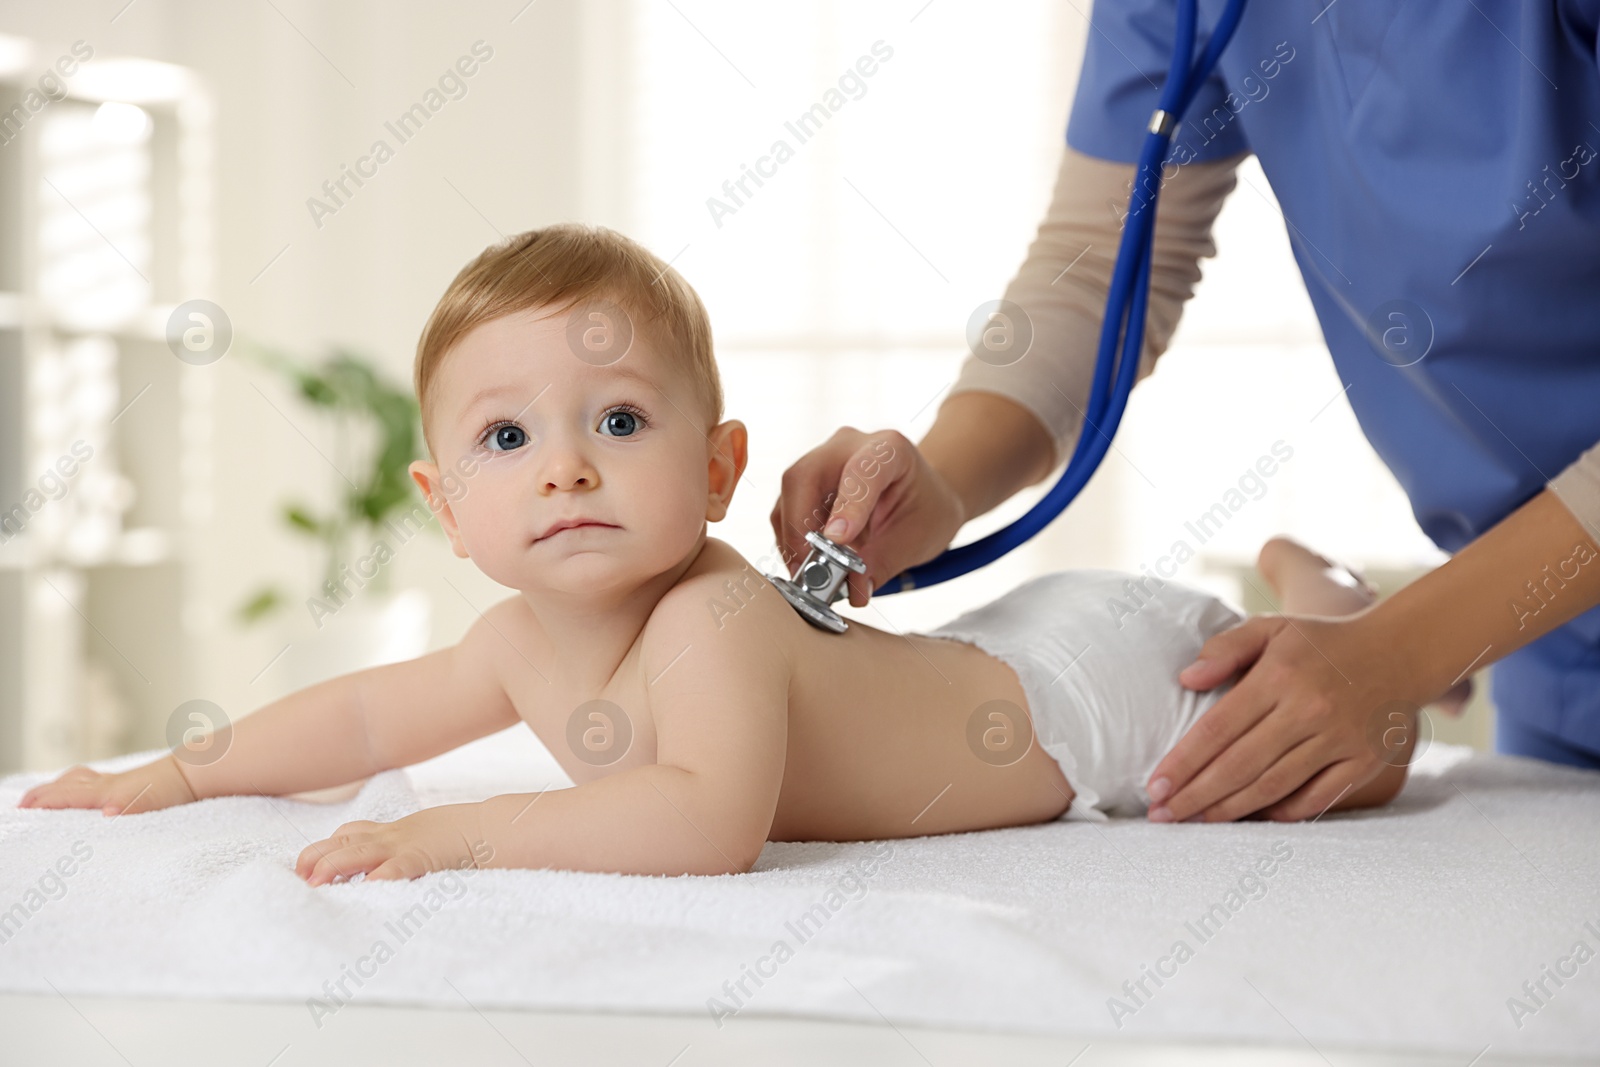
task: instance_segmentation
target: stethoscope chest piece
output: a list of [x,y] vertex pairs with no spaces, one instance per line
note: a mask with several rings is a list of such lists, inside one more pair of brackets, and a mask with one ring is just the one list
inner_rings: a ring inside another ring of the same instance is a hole
[[830,604],[847,595],[846,584],[851,573],[863,574],[867,568],[863,560],[850,548],[837,544],[813,530],[805,535],[811,549],[793,581],[785,577],[769,576],[769,580],[807,621],[817,627],[835,633],[844,633],[849,624],[831,608]]

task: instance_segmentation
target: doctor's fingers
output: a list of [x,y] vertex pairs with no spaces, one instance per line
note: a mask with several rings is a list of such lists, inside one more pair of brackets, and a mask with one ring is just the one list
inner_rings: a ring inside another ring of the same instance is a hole
[[[1280,723],[1270,736],[1253,734],[1280,704],[1280,690],[1261,670],[1248,673],[1207,710],[1157,765],[1146,785],[1152,800],[1151,818],[1156,821],[1180,821],[1201,811],[1246,785],[1295,743],[1311,733],[1289,720]],[[1263,751],[1264,743],[1279,741],[1281,746],[1269,753]],[[1293,737],[1279,737],[1279,732],[1286,728],[1296,731]]]
[[804,539],[806,532],[821,529],[828,517],[832,501],[828,496],[836,487],[845,463],[865,435],[851,427],[843,427],[825,442],[807,453],[785,470],[781,478],[780,495],[770,516],[776,541],[788,567],[793,568],[805,557],[808,547]]
[[1280,800],[1269,804],[1262,812],[1265,818],[1275,821],[1300,821],[1319,818],[1335,804],[1373,779],[1384,769],[1381,761],[1351,757],[1328,764],[1296,790]]
[[902,433],[890,430],[867,435],[845,461],[839,473],[831,513],[823,530],[825,536],[842,543],[856,539],[868,525],[881,499],[891,491],[903,486],[915,469],[916,449]]
[[856,607],[864,607],[869,601],[873,590],[893,575],[885,561],[885,554],[881,543],[887,539],[874,536],[874,530],[869,527],[851,546],[861,557],[867,568],[862,574],[851,573],[847,576],[846,587],[849,603]]
[[1330,752],[1326,739],[1313,735],[1296,742],[1289,740],[1286,748],[1280,748],[1281,740],[1258,751],[1265,755],[1265,766],[1251,777],[1244,779],[1235,791],[1205,807],[1196,817],[1198,821],[1213,822],[1235,821],[1260,811],[1271,819],[1271,813],[1263,811],[1293,795],[1332,764],[1340,762],[1340,756]]
[[1220,685],[1237,672],[1248,668],[1259,659],[1273,637],[1288,625],[1288,620],[1280,615],[1261,615],[1249,618],[1229,629],[1216,634],[1203,643],[1194,662],[1179,671],[1179,680],[1185,687],[1203,691]]
[[902,483],[879,501],[869,523],[851,545],[867,566],[865,573],[849,575],[848,584],[851,605],[859,607],[866,605],[872,591],[903,571],[938,556],[950,543],[958,527],[941,520],[939,515],[913,506],[913,502],[904,498]]

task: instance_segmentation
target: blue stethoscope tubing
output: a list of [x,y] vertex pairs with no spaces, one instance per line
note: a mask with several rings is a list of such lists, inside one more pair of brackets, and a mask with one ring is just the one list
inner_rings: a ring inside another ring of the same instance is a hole
[[1056,485],[1025,514],[1011,524],[972,543],[950,549],[926,563],[905,570],[874,590],[875,597],[940,583],[985,566],[1028,540],[1059,516],[1088,482],[1111,444],[1133,386],[1144,340],[1155,216],[1163,166],[1174,129],[1232,37],[1244,10],[1245,0],[1229,0],[1199,60],[1191,63],[1196,35],[1197,0],[1179,0],[1170,69],[1141,152],[1110,286],[1084,424],[1069,462]]

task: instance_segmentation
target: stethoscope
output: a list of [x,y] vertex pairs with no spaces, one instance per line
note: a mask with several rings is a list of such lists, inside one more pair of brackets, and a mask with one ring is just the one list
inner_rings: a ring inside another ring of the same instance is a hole
[[[1144,338],[1154,225],[1162,168],[1176,126],[1233,35],[1244,9],[1244,0],[1229,0],[1198,62],[1193,62],[1198,0],[1179,0],[1172,58],[1157,109],[1152,113],[1138,165],[1109,291],[1084,422],[1073,453],[1058,483],[1023,516],[1000,530],[896,575],[872,592],[875,597],[940,583],[987,565],[1035,535],[1059,515],[1090,479],[1111,444],[1134,383]],[[849,574],[866,572],[866,565],[854,551],[813,531],[805,534],[810,550],[794,578],[768,577],[803,617],[819,628],[842,634],[848,625],[830,606],[846,594]]]

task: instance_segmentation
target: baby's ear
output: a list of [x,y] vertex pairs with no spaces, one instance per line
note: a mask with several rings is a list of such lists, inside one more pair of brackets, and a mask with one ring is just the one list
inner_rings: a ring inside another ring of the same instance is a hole
[[430,509],[434,513],[451,544],[453,553],[460,558],[470,558],[460,536],[458,526],[449,503],[446,482],[441,476],[436,465],[429,461],[418,460],[411,463],[407,471],[423,493]]
[[714,427],[708,435],[710,446],[708,461],[709,484],[707,518],[711,522],[720,521],[726,516],[735,488],[747,464],[747,429],[739,420],[727,420]]

